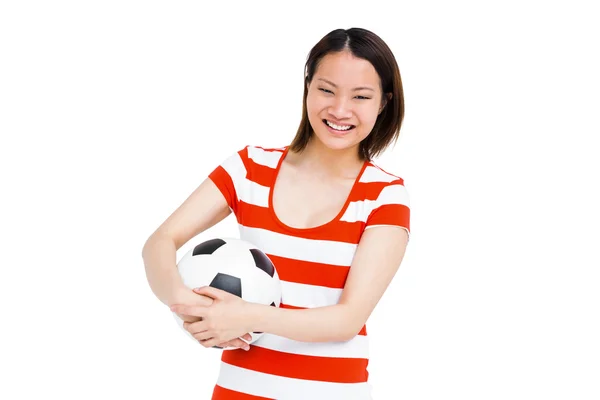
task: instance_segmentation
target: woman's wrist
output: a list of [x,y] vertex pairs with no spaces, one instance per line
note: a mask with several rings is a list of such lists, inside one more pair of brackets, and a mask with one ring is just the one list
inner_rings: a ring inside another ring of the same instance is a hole
[[269,316],[269,311],[276,308],[261,304],[248,302],[244,313],[246,321],[246,326],[249,332],[265,332],[267,329],[266,321],[268,320]]

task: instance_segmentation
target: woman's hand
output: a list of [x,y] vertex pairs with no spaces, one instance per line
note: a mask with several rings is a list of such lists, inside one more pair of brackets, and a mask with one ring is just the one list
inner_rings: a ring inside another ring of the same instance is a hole
[[[240,348],[244,350],[249,350],[250,346],[246,341],[250,341],[252,339],[251,334],[247,333],[242,336],[226,342],[216,345],[217,347],[225,349],[231,347],[236,348]],[[198,339],[197,334],[198,334],[197,329],[193,326],[193,323],[188,322],[184,322],[183,327],[193,336],[197,339],[199,343],[205,347],[210,347],[205,341]]]
[[[211,304],[182,304],[178,303],[171,306],[171,311],[183,315],[199,318],[200,320],[183,325],[204,347],[220,346],[222,344],[243,336],[249,340],[250,325],[251,321],[248,311],[248,303],[239,297],[222,290],[208,286],[202,288],[194,289],[194,293],[203,297],[207,295],[211,300]],[[239,346],[243,348],[248,346]]]
[[[173,299],[169,305],[172,306],[176,304],[194,307],[209,306],[213,303],[213,299],[200,294],[198,294],[186,287],[184,287],[177,290],[174,294]],[[251,340],[251,335],[247,333],[239,338],[237,338],[215,345],[222,348],[234,347],[232,348],[241,348],[246,350],[250,347],[244,340],[248,341]],[[201,321],[203,317],[175,312],[178,317],[184,321],[184,329],[187,329],[190,324]]]

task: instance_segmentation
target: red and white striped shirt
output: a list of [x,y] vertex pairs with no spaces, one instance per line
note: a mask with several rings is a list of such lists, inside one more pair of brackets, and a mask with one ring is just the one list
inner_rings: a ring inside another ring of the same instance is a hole
[[[223,162],[209,176],[225,197],[238,222],[241,239],[249,241],[266,253],[276,266],[282,285],[282,308],[310,308],[334,305],[340,298],[355,251],[364,230],[379,225],[394,225],[403,227],[409,232],[410,211],[408,194],[402,178],[386,172],[370,161],[365,162],[340,213],[332,221],[318,227],[303,229],[290,227],[281,222],[274,213],[272,196],[275,179],[288,148],[269,149],[255,146],[246,146]],[[267,333],[251,345],[250,351],[234,350],[223,351],[219,377],[213,393],[213,400],[316,399],[371,400],[367,368],[369,355],[366,326],[350,341],[320,343],[300,342]]]

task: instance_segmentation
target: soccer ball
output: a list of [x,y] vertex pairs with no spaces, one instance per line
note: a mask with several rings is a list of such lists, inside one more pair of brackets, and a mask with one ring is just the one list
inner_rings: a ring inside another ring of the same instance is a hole
[[[177,268],[185,286],[191,289],[204,286],[210,286],[223,290],[240,297],[249,302],[279,307],[281,302],[281,287],[280,280],[274,265],[265,253],[249,242],[233,238],[215,238],[200,243],[186,253],[177,264]],[[197,342],[193,336],[183,328],[183,320],[173,313],[175,320],[188,336]],[[251,332],[252,339],[246,343],[253,343],[262,336],[262,332]]]

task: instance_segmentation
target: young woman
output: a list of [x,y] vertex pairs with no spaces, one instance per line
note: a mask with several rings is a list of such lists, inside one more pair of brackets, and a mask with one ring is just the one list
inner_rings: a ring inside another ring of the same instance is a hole
[[[403,90],[398,66],[390,49],[376,34],[363,29],[333,30],[315,45],[306,62],[302,119],[296,136],[290,144],[281,148],[245,147],[217,166],[181,206],[153,233],[144,246],[143,255],[149,284],[157,297],[185,320],[185,327],[204,346],[233,346],[240,349],[223,351],[220,373],[212,399],[371,399],[368,377],[368,345],[365,324],[399,267],[409,239],[409,200],[403,179],[380,168],[371,160],[397,139],[404,113]],[[282,283],[282,305],[278,308],[248,303],[238,297],[211,287],[190,290],[183,285],[176,270],[175,251],[195,236],[222,220],[232,212],[236,215],[241,237],[261,248],[274,262]],[[248,346],[241,338],[249,339],[248,332],[265,332],[258,341]]]

